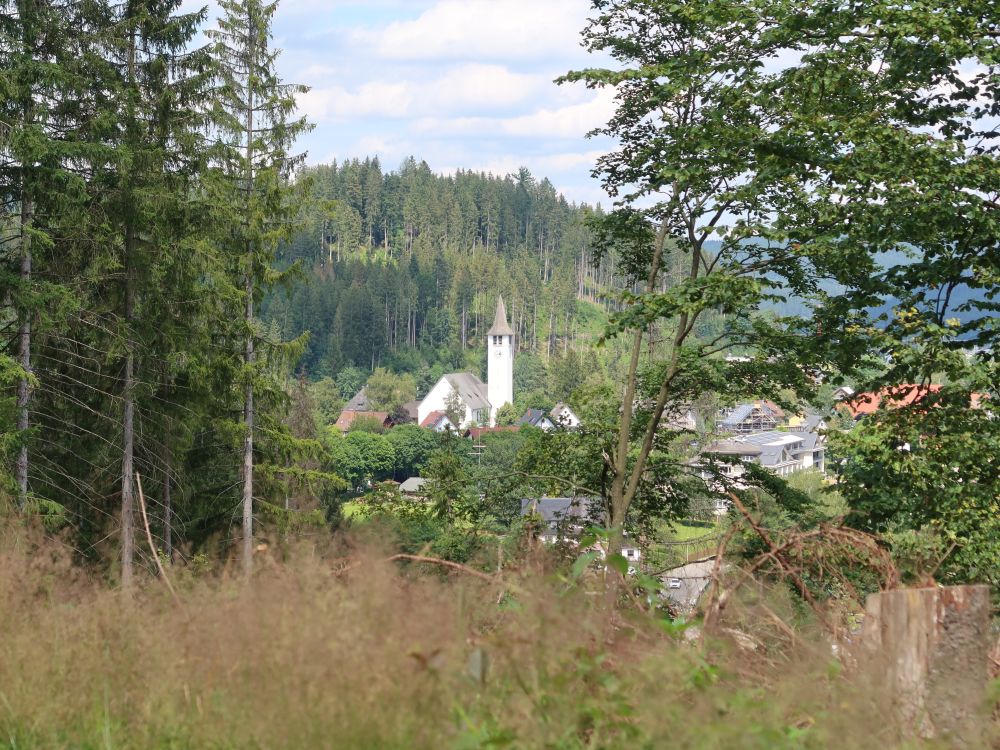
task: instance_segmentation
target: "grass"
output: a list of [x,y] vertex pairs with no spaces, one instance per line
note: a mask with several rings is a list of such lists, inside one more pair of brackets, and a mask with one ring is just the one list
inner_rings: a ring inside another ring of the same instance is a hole
[[694,526],[686,525],[680,522],[676,522],[666,530],[666,537],[674,541],[685,541],[702,538],[716,534],[716,527],[698,526]]
[[175,603],[153,579],[130,600],[79,570],[57,548],[20,542],[0,554],[0,748],[386,748],[466,750],[481,748],[748,748],[902,747],[863,680],[847,681],[822,648],[757,655],[739,653],[722,641],[702,651],[677,635],[679,628],[635,609],[614,605],[596,581],[575,581],[542,556],[512,563],[502,581],[484,581],[468,575],[397,566],[384,560],[389,551],[342,540],[327,551],[303,546],[283,562],[262,555],[254,581],[246,586],[224,566],[205,577],[174,569],[180,601]]

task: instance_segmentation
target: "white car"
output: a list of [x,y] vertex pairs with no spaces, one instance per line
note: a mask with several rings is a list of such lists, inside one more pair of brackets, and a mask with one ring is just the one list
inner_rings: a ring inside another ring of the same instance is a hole
[[682,584],[681,579],[677,578],[671,578],[668,582],[668,589],[678,589],[682,588]]

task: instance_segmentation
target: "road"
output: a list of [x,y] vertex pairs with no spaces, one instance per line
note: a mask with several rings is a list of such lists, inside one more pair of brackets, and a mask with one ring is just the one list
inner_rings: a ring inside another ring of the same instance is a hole
[[[715,556],[692,562],[664,572],[660,578],[664,585],[662,593],[684,611],[689,611],[695,608],[701,595],[707,590],[715,563]],[[674,578],[679,579],[681,584],[680,588],[672,589],[668,587],[669,580]]]

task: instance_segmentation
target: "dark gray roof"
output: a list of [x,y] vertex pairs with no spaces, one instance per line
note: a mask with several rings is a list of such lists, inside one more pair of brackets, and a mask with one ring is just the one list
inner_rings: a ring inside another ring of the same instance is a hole
[[723,426],[738,425],[752,413],[753,406],[749,404],[741,404],[736,407],[723,419],[722,424]]
[[536,426],[545,418],[545,414],[543,410],[539,409],[528,409],[519,421],[519,424],[525,425]]
[[792,449],[792,452],[797,454],[799,453],[812,451],[816,449],[821,437],[817,432],[809,431],[811,432],[797,432],[791,433],[803,439],[800,446]]
[[350,411],[354,412],[365,411],[372,411],[370,402],[367,396],[364,386],[347,404],[342,411]]
[[706,447],[704,453],[714,453],[726,455],[737,455],[756,456],[760,455],[762,451],[760,446],[740,441],[732,440],[723,440],[712,444]]
[[490,408],[487,387],[478,377],[470,373],[450,373],[443,376],[458,394],[467,407],[472,410]]
[[760,448],[760,464],[766,467],[779,465],[793,459],[793,454],[801,448],[803,443],[803,436],[788,432],[768,431],[749,435],[741,436],[740,441],[755,445]]
[[806,414],[804,418],[804,430],[798,431],[799,432],[814,432],[823,427],[825,422],[823,415],[813,414]]
[[521,515],[528,515],[537,513],[545,522],[550,523],[568,520],[576,520],[582,522],[592,520],[594,515],[591,511],[591,506],[595,504],[595,499],[583,497],[564,497],[558,498],[545,497],[537,499],[521,499]]
[[501,294],[498,298],[495,319],[493,325],[487,333],[487,336],[501,336],[499,335],[513,336],[514,334],[507,321],[506,308]]
[[423,487],[428,481],[427,479],[419,477],[410,477],[399,485],[399,490],[404,493],[416,493],[421,491]]

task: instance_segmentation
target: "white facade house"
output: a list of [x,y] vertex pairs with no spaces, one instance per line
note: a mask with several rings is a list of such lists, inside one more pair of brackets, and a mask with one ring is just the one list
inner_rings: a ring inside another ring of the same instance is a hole
[[423,427],[431,414],[448,412],[447,400],[455,393],[463,405],[464,415],[461,423],[455,428],[464,429],[474,426],[496,426],[496,412],[503,406],[513,402],[513,381],[514,333],[508,324],[504,302],[500,296],[497,304],[496,317],[492,327],[487,333],[488,373],[488,382],[484,383],[475,375],[468,373],[451,373],[443,375],[417,407],[417,423]]
[[423,425],[433,413],[443,414],[448,411],[447,402],[452,393],[456,393],[464,408],[464,416],[461,424],[454,426],[461,429],[474,425],[488,425],[490,418],[490,405],[487,395],[487,386],[477,377],[470,373],[448,373],[440,379],[418,406],[418,424]]
[[554,424],[567,429],[572,429],[580,425],[580,420],[570,407],[563,402],[559,402],[554,406],[549,415],[550,419]]
[[504,302],[501,295],[498,299],[494,324],[487,333],[487,352],[488,356],[487,375],[488,398],[490,406],[489,425],[496,425],[496,413],[502,406],[513,403],[513,367],[514,347],[513,343],[514,333],[508,323]]
[[536,427],[546,432],[552,431],[556,426],[550,418],[546,416],[544,410],[538,409],[528,409],[518,422],[519,426],[527,426]]

